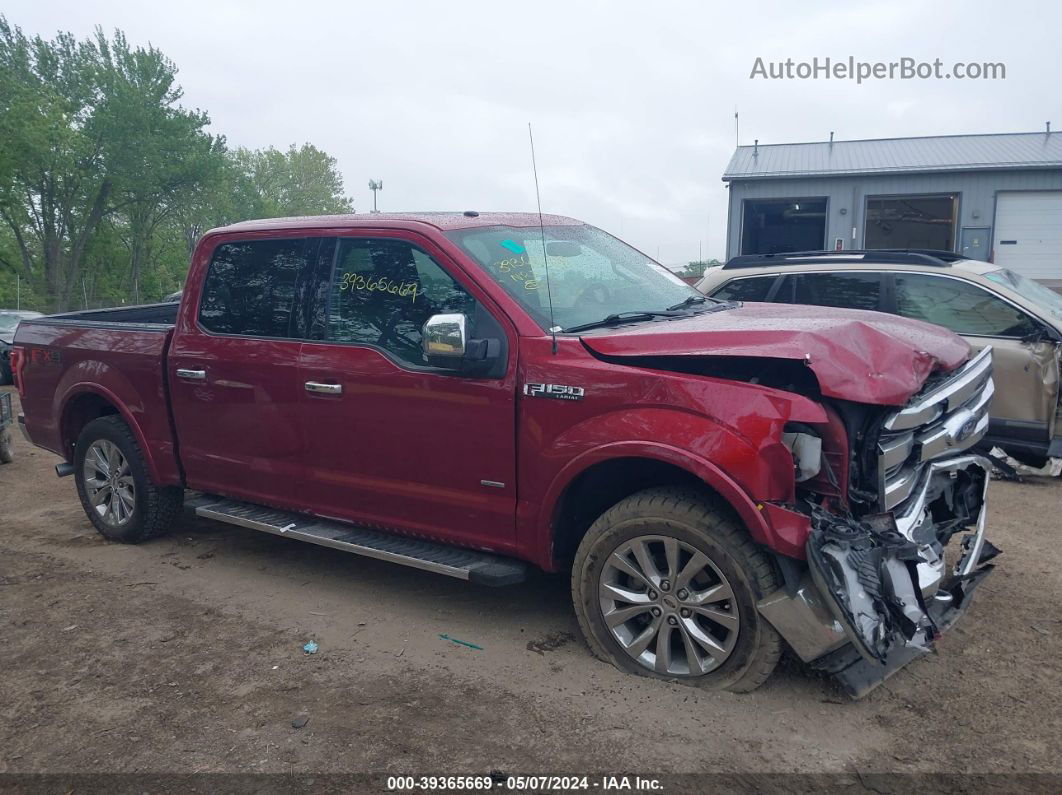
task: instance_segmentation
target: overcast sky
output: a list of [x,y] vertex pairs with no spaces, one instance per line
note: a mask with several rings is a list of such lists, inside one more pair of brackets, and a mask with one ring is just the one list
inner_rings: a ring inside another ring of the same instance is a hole
[[[380,209],[534,210],[535,204],[526,123],[534,124],[544,211],[576,216],[611,231],[668,264],[724,254],[727,194],[720,177],[735,147],[734,110],[739,108],[741,144],[825,140],[833,129],[838,139],[1040,130],[1049,119],[1062,131],[1062,4],[1055,2],[798,2],[721,4],[705,2],[372,2],[240,2],[185,0],[179,3],[6,0],[3,13],[28,33],[51,37],[59,28],[86,37],[95,26],[124,29],[132,43],[152,43],[176,62],[187,106],[203,108],[232,145],[255,147],[310,142],[336,156],[358,212],[372,208],[368,179],[383,179]],[[864,61],[923,60],[1005,62],[1005,81],[922,81],[750,80],[753,62],[851,57]]]

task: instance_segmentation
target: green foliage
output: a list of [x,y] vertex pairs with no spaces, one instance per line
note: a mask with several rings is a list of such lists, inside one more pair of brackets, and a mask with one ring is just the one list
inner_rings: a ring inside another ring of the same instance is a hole
[[181,107],[182,91],[176,81],[177,67],[155,47],[132,47],[119,30],[109,39],[100,29],[83,42],[64,32],[52,39],[30,38],[0,16],[0,305],[12,305],[17,281],[21,280],[22,307],[51,310],[157,299],[180,286],[193,245],[206,229],[251,217],[351,212],[334,158],[309,144],[283,152],[271,147],[263,151],[228,150],[223,137],[209,133],[207,113]]
[[285,153],[271,147],[265,150],[253,151],[239,149],[234,152],[234,160],[237,167],[248,180],[259,200],[262,214],[266,217],[280,217],[294,215],[352,213],[351,201],[342,195],[343,184],[334,158],[310,144],[305,144],[299,149],[293,143]]
[[709,260],[690,261],[678,275],[690,278],[703,276],[705,270],[709,267],[717,266],[722,264],[719,260],[714,258]]

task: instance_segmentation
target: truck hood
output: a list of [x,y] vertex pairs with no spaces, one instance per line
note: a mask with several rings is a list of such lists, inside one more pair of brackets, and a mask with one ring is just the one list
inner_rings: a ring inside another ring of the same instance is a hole
[[883,313],[799,305],[746,303],[734,308],[703,313],[666,321],[644,322],[616,328],[595,330],[582,335],[582,341],[592,352],[611,357],[653,357],[657,356],[734,357],[804,361],[813,372],[824,396],[871,404],[902,405],[914,395],[934,370],[951,370],[967,360],[971,348],[955,333],[936,326]]

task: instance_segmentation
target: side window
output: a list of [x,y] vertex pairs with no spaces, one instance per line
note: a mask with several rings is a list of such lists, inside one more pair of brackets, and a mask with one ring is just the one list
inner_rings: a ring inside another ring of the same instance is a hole
[[785,301],[791,303],[868,310],[880,310],[881,280],[879,273],[802,273],[788,275],[786,285],[790,290],[785,291]]
[[775,275],[760,277],[749,277],[736,279],[725,284],[720,289],[712,293],[712,297],[723,300],[762,302],[766,300],[771,287],[776,279]]
[[300,239],[247,241],[222,244],[215,251],[205,280],[199,312],[199,321],[204,328],[215,333],[269,337],[292,337],[292,318],[296,292],[296,283],[307,267],[306,240]]
[[476,301],[429,256],[406,241],[381,239],[341,239],[330,289],[328,339],[332,341],[370,345],[382,348],[401,362],[417,366],[427,365],[421,348],[422,326],[431,315],[442,313],[463,313],[470,318],[469,336],[474,338],[477,313]]
[[1037,332],[1037,324],[1028,315],[978,287],[956,279],[919,274],[895,274],[897,312],[901,315],[939,325],[961,334],[1020,338]]

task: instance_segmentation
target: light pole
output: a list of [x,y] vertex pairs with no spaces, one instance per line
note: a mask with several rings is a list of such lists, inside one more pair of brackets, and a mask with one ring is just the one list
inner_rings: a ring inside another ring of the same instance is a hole
[[383,185],[382,180],[370,180],[368,184],[369,189],[373,192],[373,206],[372,213],[378,213],[377,204],[377,192],[383,189]]

